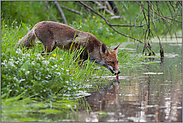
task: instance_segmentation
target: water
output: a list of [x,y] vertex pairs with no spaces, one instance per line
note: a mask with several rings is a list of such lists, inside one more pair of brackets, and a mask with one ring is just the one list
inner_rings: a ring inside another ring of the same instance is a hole
[[[164,50],[165,54],[164,62],[162,64],[160,59],[156,61],[149,61],[150,64],[144,63],[142,62],[141,64],[132,66],[132,68],[128,69],[124,66],[120,68],[122,72],[119,78],[119,82],[115,82],[115,77],[107,76],[108,77],[103,76],[102,79],[110,84],[104,88],[92,93],[91,95],[86,97],[86,99],[92,110],[81,110],[79,117],[81,117],[75,121],[86,121],[93,122],[91,121],[104,122],[182,122],[182,52],[181,43],[163,43]],[[126,49],[134,52],[136,44],[130,44]],[[156,43],[154,43],[154,51],[158,51],[159,45]],[[99,111],[105,111],[103,112],[97,112]]]
[[[152,122],[182,122],[182,51],[181,42],[163,42],[163,46],[165,54],[164,63],[161,62],[160,58],[153,60],[151,59],[159,57],[159,47],[158,43],[153,43],[153,51],[157,52],[155,57],[150,58],[148,57],[146,61],[142,61],[134,64],[119,65],[121,72],[119,76],[119,82],[115,82],[116,78],[115,76],[104,76],[100,77],[96,76],[94,81],[90,82],[100,87],[96,92],[96,89],[92,90],[92,86],[88,84],[88,88],[91,88],[92,91],[88,92],[78,92],[82,95],[85,95],[84,99],[80,101],[80,105],[71,102],[65,103],[56,99],[54,101],[40,102],[36,102],[27,99],[26,102],[30,102],[29,106],[25,102],[22,108],[16,101],[14,105],[7,107],[2,107],[7,109],[3,111],[4,121],[24,121],[63,122],[73,122],[77,121],[86,122]],[[126,50],[130,52],[129,54],[132,59],[136,56],[136,43],[122,43],[121,50]],[[71,107],[72,105],[76,105],[75,109],[80,108],[77,111],[73,109],[72,111],[64,110]],[[139,47],[138,56],[142,51],[139,50],[144,46],[140,45]],[[7,117],[6,113],[11,113],[12,117]],[[81,95],[80,98],[84,98]]]

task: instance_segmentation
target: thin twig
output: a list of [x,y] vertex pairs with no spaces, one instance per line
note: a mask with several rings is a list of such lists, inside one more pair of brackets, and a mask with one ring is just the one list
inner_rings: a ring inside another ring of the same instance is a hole
[[98,7],[105,8],[105,11],[109,13],[109,14],[113,16],[114,14],[114,13],[107,9],[108,8],[104,6],[100,3],[96,1],[94,2],[98,5],[100,6]]
[[182,5],[181,1],[178,1],[178,2],[182,7]]
[[[168,20],[161,14],[157,11],[154,11],[155,13],[156,14],[162,17],[164,17],[162,18],[173,25],[173,23],[172,23]],[[154,9],[155,10],[157,9],[152,8],[148,3],[148,5],[151,9],[152,11]],[[152,5],[151,2],[150,4]],[[169,17],[168,19],[170,19]]]
[[140,26],[134,25],[124,25],[118,24],[120,25],[116,24],[109,24],[112,26],[125,27],[143,27],[145,25],[138,25]]
[[[161,16],[161,19],[165,19],[167,21],[167,19],[169,19],[178,22],[182,23],[181,21],[179,21],[172,18],[169,18],[167,15],[166,17],[162,16],[162,15],[157,13],[156,11],[155,14],[159,15],[159,16]],[[144,10],[148,11],[146,8],[143,8]],[[141,5],[141,3],[140,4],[138,3],[139,5]],[[171,24],[173,24],[170,22]],[[158,6],[157,7],[158,8]],[[166,18],[166,19],[165,18]]]
[[[136,22],[140,15],[141,15],[142,11],[142,8],[136,19],[135,20],[133,25],[136,25]],[[137,54],[138,52],[139,42],[137,42]],[[135,32],[139,37],[140,37],[139,33],[137,33],[136,32],[137,32],[135,27]],[[143,27],[142,25],[141,27]]]
[[55,4],[62,18],[64,23],[67,24],[67,21],[63,12],[58,2],[56,1],[55,0]]
[[[160,49],[160,55],[162,59],[164,57],[164,53],[163,49],[159,36],[155,25],[153,21],[154,28],[159,41]],[[155,8],[153,6],[151,3],[152,7],[152,8]],[[153,9],[153,13],[154,11],[154,9]]]
[[80,1],[78,2],[80,3],[84,6],[89,9],[93,12],[98,15],[102,18],[104,19],[104,20],[108,25],[110,27],[116,32],[126,37],[128,37],[135,40],[141,42],[139,43],[143,43],[143,42],[135,38],[128,35],[122,33],[118,31],[114,28],[112,26],[105,17],[94,10],[89,6],[84,3]]
[[175,9],[172,3],[172,1],[169,1],[169,2],[175,12]]
[[138,15],[134,22],[134,26],[135,25],[137,20],[141,14],[142,13],[142,9],[141,11]]
[[[148,25],[148,24],[145,13],[144,8],[144,7],[141,2],[140,0],[140,6],[141,6],[144,17],[145,21],[146,21],[146,25]],[[145,36],[144,37],[146,41],[146,35],[148,30],[148,26],[147,28],[143,34],[144,35],[145,33]]]
[[148,39],[150,36],[150,31],[151,33],[150,27],[150,23],[151,25],[150,20],[150,7],[149,6],[150,2],[148,1],[147,0],[148,6],[148,26],[147,24],[148,30]]
[[80,15],[82,15],[84,14],[73,9],[69,8],[65,6],[61,6],[64,8],[70,11]]

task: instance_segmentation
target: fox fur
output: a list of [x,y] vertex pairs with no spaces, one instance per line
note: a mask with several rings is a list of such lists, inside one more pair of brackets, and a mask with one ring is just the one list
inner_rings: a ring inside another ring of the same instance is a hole
[[84,48],[83,53],[82,53],[80,58],[83,62],[80,62],[81,67],[83,63],[89,56],[89,60],[107,68],[108,69],[113,73],[118,74],[120,73],[118,66],[117,51],[119,47],[119,45],[111,51],[105,44],[101,42],[92,34],[88,32],[84,32],[79,30],[77,30],[65,24],[49,21],[43,21],[36,24],[22,39],[20,39],[17,46],[18,48],[25,47],[28,49],[36,44],[35,43],[36,39],[40,40],[42,43],[44,47],[44,51],[42,51],[42,55],[44,53],[49,53],[53,51],[56,47],[58,47],[62,49],[68,50],[71,48],[72,51],[78,48],[82,47]]

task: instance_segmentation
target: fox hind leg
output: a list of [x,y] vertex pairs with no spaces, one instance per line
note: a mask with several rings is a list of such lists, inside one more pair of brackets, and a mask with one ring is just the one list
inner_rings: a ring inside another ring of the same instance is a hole
[[[46,55],[44,56],[49,55],[49,53],[53,51],[56,47],[55,42],[54,40],[51,41],[47,41],[50,43],[46,43],[42,44],[44,45],[44,51],[41,52],[42,56],[44,54]],[[45,54],[45,53],[46,53],[47,54]]]
[[47,31],[39,30],[35,30],[36,35],[37,37],[42,43],[44,47],[44,51],[41,52],[42,56],[44,54],[46,55],[44,56],[49,55],[49,53],[53,51],[56,47],[54,36],[52,31],[48,30]]

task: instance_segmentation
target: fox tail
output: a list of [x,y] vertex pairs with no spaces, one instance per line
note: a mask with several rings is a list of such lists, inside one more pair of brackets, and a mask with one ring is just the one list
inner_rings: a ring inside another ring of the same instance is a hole
[[28,32],[24,37],[20,39],[17,45],[17,48],[23,47],[27,47],[25,48],[29,49],[29,47],[31,47],[35,45],[36,37],[35,33],[34,32],[35,29],[34,28]]

